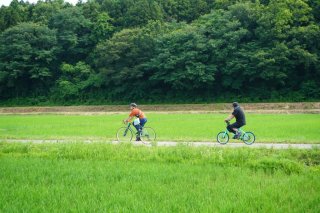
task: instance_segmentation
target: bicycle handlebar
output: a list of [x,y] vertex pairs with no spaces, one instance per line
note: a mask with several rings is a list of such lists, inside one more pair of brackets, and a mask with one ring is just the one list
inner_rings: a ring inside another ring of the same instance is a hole
[[230,125],[230,121],[224,121],[228,124],[226,125]]
[[123,121],[123,124],[127,125],[125,126],[130,126],[131,124],[131,122],[127,122]]

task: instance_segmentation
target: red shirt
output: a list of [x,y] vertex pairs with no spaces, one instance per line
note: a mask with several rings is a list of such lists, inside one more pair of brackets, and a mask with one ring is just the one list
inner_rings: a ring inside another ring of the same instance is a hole
[[134,108],[131,112],[129,116],[132,117],[134,116],[139,118],[140,119],[146,118],[145,117],[145,116],[143,112],[137,108]]

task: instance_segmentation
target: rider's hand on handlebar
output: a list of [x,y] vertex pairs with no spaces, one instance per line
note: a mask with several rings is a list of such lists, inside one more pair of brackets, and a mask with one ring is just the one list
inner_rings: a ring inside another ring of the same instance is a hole
[[127,120],[123,120],[123,123],[126,124],[127,122]]

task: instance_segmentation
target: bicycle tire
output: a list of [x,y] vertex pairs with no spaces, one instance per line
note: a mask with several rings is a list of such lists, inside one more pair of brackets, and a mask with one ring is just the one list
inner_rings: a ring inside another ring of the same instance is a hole
[[255,137],[254,133],[250,132],[246,132],[246,134],[245,132],[242,139],[245,144],[250,145],[254,143],[255,141]]
[[119,128],[116,135],[117,137],[118,142],[131,142],[133,137],[133,133],[131,129],[127,127],[123,127]]
[[154,129],[150,127],[144,127],[141,133],[140,137],[142,142],[152,142],[156,140],[156,133]]
[[221,144],[227,144],[229,140],[229,134],[225,132],[219,132],[217,135],[217,141]]

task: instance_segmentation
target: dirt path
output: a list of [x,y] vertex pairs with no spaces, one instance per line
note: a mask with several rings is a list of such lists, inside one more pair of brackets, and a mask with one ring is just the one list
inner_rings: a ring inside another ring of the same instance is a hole
[[[254,148],[280,149],[305,149],[320,148],[320,144],[300,144],[266,143],[255,143],[251,145],[247,145],[243,143],[235,143],[231,142],[225,145],[222,145],[216,142],[181,142],[163,141],[159,141],[154,144],[154,145],[159,146],[164,146],[168,147],[180,145],[184,145],[188,146],[197,147],[205,146],[210,147],[233,148],[239,148],[243,147]],[[19,139],[0,139],[0,142],[19,143],[67,143],[73,142],[75,141],[63,140],[45,140]],[[133,142],[135,145],[152,146],[152,144],[148,143],[137,142]],[[88,140],[84,140],[80,142],[83,142],[87,143],[102,142],[100,141]],[[108,142],[114,144],[119,144],[119,142],[115,141],[111,142]]]
[[[82,114],[86,115],[97,114],[102,114],[119,113],[128,112],[128,105],[105,105],[101,106],[64,106],[42,107],[0,107],[0,114]],[[320,113],[320,102],[301,102],[299,103],[242,103],[241,105],[246,112],[263,113]],[[230,103],[217,103],[215,104],[183,104],[161,105],[139,105],[140,108],[147,112],[166,113],[175,113],[179,112],[192,113],[223,113],[230,112],[231,108],[232,108]]]

